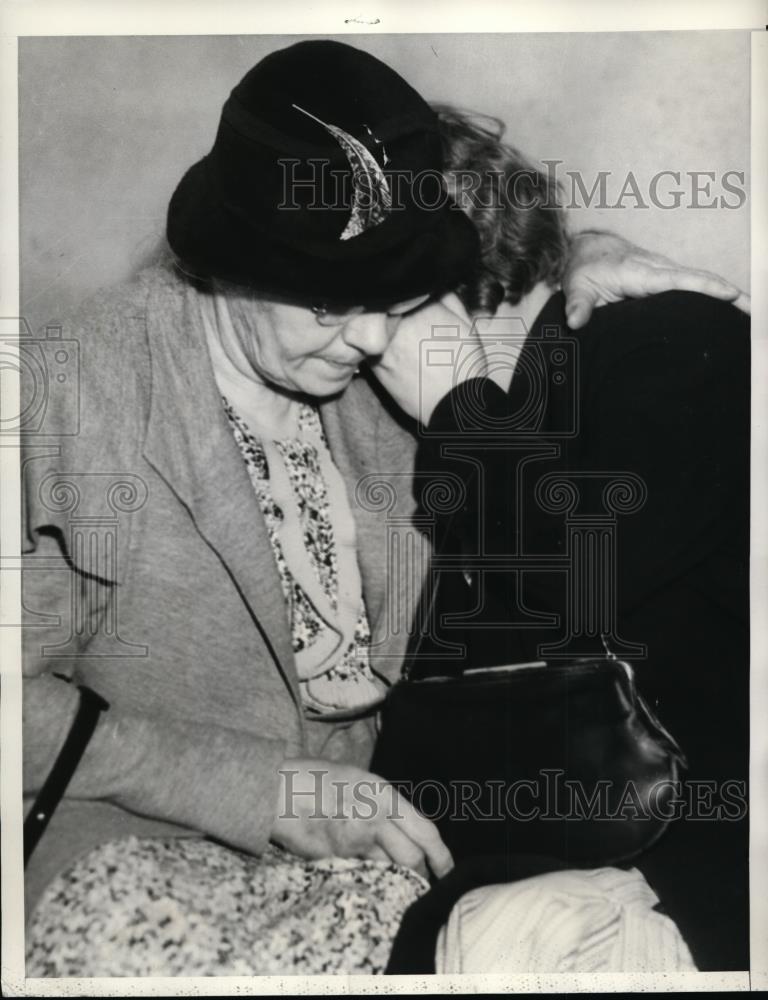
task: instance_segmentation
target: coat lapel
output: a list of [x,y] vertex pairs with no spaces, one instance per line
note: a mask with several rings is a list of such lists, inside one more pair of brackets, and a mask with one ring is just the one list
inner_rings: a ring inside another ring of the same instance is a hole
[[[170,274],[166,282],[153,291],[148,311],[148,332],[151,360],[151,405],[143,453],[189,511],[203,537],[225,565],[249,609],[299,709],[301,701],[284,597],[268,534],[248,473],[228,424],[214,378],[195,289]],[[345,481],[356,528],[357,548],[364,595],[372,630],[371,664],[390,681],[398,677],[427,567],[429,544],[413,524],[414,502],[412,483],[416,439],[385,410],[365,377],[359,377],[340,396],[321,404],[320,411],[331,454]]]
[[222,560],[249,609],[298,707],[300,696],[283,593],[265,523],[246,468],[228,424],[216,385],[194,289],[170,275],[167,282],[154,291],[148,310],[148,333],[151,357],[151,407],[143,454],[189,510],[202,536]]
[[377,468],[376,453],[377,426],[380,415],[378,406],[372,406],[366,387],[357,378],[342,395],[322,404],[320,410],[323,427],[334,462],[345,481],[349,502],[355,521],[357,550],[365,603],[371,622],[379,617],[382,611],[385,577],[381,559],[385,537],[385,521],[376,505],[366,502],[366,487]]

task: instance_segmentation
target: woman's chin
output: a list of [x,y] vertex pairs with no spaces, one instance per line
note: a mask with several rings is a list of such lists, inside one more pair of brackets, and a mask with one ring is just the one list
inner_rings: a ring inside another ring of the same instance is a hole
[[328,370],[314,375],[310,378],[303,379],[302,391],[311,396],[323,397],[337,394],[347,387],[354,377],[356,369],[349,367],[339,367],[335,371],[328,366]]

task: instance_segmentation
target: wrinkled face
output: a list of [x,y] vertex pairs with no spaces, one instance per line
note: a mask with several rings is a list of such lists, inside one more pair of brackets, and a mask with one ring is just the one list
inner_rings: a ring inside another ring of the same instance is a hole
[[289,391],[320,397],[335,395],[346,387],[363,361],[383,353],[394,335],[401,317],[417,309],[427,301],[428,295],[394,304],[385,312],[363,312],[353,310],[343,315],[316,315],[311,308],[238,294],[227,294],[230,313],[244,351],[254,370],[266,381]]

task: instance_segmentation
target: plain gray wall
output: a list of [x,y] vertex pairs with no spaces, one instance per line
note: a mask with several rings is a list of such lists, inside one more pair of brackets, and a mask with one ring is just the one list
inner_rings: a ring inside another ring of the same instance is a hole
[[[66,316],[84,296],[127,276],[151,254],[162,234],[167,200],[185,169],[211,147],[222,103],[241,76],[266,53],[307,36],[213,36],[33,38],[20,39],[20,150],[22,311],[33,327]],[[710,196],[727,195],[720,180],[726,171],[742,171],[749,189],[749,33],[741,31],[579,34],[346,35],[343,40],[372,52],[394,67],[428,99],[444,100],[500,116],[508,125],[508,139],[533,158],[562,160],[564,169],[580,171],[590,189],[599,170],[611,171],[607,186],[609,204],[616,202],[628,170],[632,170],[647,201],[649,180],[661,170],[716,172]],[[578,208],[570,212],[572,228],[606,227],[687,263],[719,272],[746,290],[749,278],[749,200],[739,208],[691,208],[690,182],[683,176],[686,196],[680,209],[639,208],[627,197],[623,209]]]

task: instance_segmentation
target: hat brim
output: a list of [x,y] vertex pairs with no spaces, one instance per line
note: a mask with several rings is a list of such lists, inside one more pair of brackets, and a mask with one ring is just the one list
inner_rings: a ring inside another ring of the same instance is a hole
[[208,170],[207,157],[189,168],[172,196],[168,209],[167,237],[173,251],[193,273],[246,285],[268,294],[299,300],[314,298],[351,305],[386,305],[424,294],[440,294],[455,287],[471,271],[479,252],[479,237],[470,219],[451,201],[423,215],[424,226],[419,232],[402,228],[394,218],[348,241],[322,245],[287,244],[268,231],[261,231],[226,206],[218,196]]

